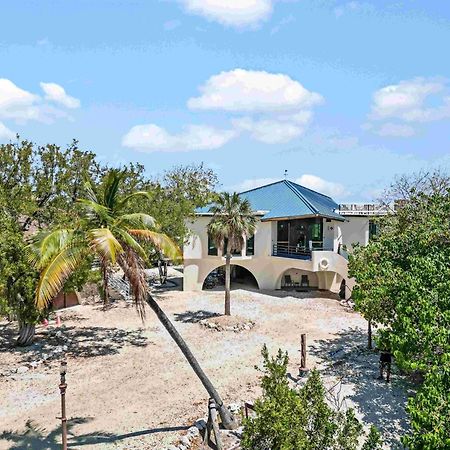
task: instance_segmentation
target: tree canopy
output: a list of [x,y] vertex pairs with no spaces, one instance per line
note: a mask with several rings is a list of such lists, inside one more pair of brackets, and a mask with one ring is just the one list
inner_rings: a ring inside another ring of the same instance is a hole
[[442,449],[450,447],[450,179],[436,173],[417,177],[412,180],[403,179],[390,191],[395,193],[397,205],[396,212],[380,220],[379,235],[365,247],[358,247],[350,260],[350,275],[356,278],[357,285],[353,292],[356,305],[366,318],[379,325],[378,344],[394,354],[397,363],[403,370],[419,373],[424,377],[424,382],[417,395],[410,400],[408,406],[413,432],[403,440],[412,449]]

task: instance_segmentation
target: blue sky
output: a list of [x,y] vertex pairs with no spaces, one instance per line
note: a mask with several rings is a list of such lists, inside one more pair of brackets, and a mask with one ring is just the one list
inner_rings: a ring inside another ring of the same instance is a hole
[[203,162],[218,173],[223,189],[242,189],[282,178],[286,168],[290,179],[333,196],[338,201],[369,201],[398,175],[435,167],[450,169],[450,60],[447,53],[450,42],[450,3],[439,0],[378,1],[312,0],[110,0],[106,1],[5,0],[1,3],[2,25],[0,32],[0,142],[6,142],[17,133],[38,143],[54,142],[64,145],[76,137],[82,147],[96,152],[102,160],[116,166],[131,161],[141,161],[152,176],[175,165]]

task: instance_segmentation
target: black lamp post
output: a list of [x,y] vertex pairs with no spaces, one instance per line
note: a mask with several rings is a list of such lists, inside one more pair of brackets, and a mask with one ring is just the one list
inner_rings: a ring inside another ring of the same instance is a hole
[[62,450],[67,450],[67,421],[66,414],[65,395],[67,386],[65,378],[67,370],[67,361],[63,360],[62,359],[60,369],[60,382],[59,386],[61,398],[61,412],[62,434]]

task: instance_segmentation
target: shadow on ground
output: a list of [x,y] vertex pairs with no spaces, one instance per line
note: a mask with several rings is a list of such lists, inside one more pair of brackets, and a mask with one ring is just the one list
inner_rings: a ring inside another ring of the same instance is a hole
[[400,375],[397,369],[393,367],[391,383],[377,379],[379,372],[379,353],[367,349],[367,335],[365,331],[359,328],[351,328],[338,333],[334,339],[321,340],[309,347],[309,353],[319,358],[322,362],[320,369],[323,375],[329,375],[342,380],[342,384],[346,385],[351,384],[355,388],[347,396],[357,407],[366,423],[375,425],[383,435],[386,444],[392,449],[399,449],[403,448],[399,441],[398,437],[408,432],[408,423],[405,408],[408,396],[413,393],[413,386],[410,382]]
[[92,326],[69,326],[42,328],[37,331],[34,343],[27,347],[17,347],[15,343],[17,335],[17,324],[11,323],[0,324],[0,352],[6,352],[15,353],[22,357],[22,362],[39,359],[55,359],[58,352],[75,357],[93,357],[117,354],[124,346],[146,347],[149,343],[143,329],[129,330]]
[[[61,428],[59,426],[49,432],[44,428],[37,426],[33,421],[26,421],[25,430],[17,431],[5,431],[0,434],[0,441],[7,441],[10,446],[9,450],[52,450],[61,448]],[[84,424],[93,420],[93,418],[72,418],[68,420],[68,448],[76,448],[91,445],[114,443],[130,438],[136,438],[152,434],[187,430],[189,426],[181,426],[165,427],[142,430],[123,434],[119,434],[104,432],[91,433],[77,436],[72,430],[75,425]]]
[[188,311],[181,313],[175,313],[175,321],[179,321],[185,323],[197,323],[204,319],[207,319],[221,316],[221,314],[214,312],[202,310],[196,311]]

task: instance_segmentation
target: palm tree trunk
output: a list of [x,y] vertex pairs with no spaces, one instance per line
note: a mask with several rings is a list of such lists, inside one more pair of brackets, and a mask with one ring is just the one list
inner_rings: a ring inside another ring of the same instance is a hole
[[35,325],[22,322],[20,322],[19,325],[19,335],[17,341],[17,345],[22,346],[26,346],[31,345],[34,339],[35,333]]
[[150,294],[147,294],[147,302],[150,307],[155,313],[162,324],[175,342],[202,383],[211,398],[213,398],[217,406],[223,426],[227,429],[235,429],[237,426],[237,422],[231,413],[224,405],[220,396],[202,369],[184,340],[161,308]]
[[225,282],[225,315],[231,316],[231,306],[230,302],[231,294],[230,292],[231,288],[231,269],[230,265],[231,259],[231,254],[228,248],[227,247],[226,260]]
[[109,303],[108,284],[108,268],[106,264],[102,262],[102,268],[103,288],[103,296],[104,296],[103,300],[104,306],[107,306]]
[[372,349],[372,324],[371,320],[368,320],[368,349]]

